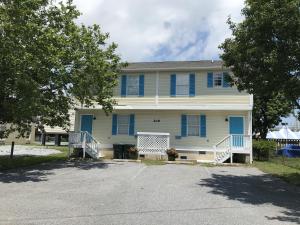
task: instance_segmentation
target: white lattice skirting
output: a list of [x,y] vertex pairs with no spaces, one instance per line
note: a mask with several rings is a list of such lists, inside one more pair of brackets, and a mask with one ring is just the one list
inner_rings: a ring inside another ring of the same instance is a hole
[[139,154],[146,154],[161,155],[165,155],[170,143],[170,135],[169,133],[165,133],[145,132],[137,132],[137,147],[139,151]]

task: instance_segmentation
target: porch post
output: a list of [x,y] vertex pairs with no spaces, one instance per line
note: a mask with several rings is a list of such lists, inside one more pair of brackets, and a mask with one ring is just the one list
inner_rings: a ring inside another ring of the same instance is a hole
[[216,164],[216,146],[213,146],[214,150],[214,164]]
[[86,143],[86,133],[84,133],[83,144],[83,160],[85,157]]
[[249,142],[250,158],[250,163],[251,165],[253,161],[253,157],[252,142],[252,111],[248,111],[248,126],[249,124],[248,128]]

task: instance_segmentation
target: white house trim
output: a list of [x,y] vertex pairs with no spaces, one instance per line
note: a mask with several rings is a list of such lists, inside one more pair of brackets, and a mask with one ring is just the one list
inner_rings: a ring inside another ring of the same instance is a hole
[[224,67],[220,66],[211,66],[209,67],[181,67],[163,68],[145,68],[129,69],[125,69],[127,68],[122,69],[122,72],[133,72],[140,71],[138,72],[144,71],[142,72],[157,71],[186,71],[203,70],[214,70],[218,69],[219,70]]
[[156,91],[155,102],[156,106],[159,102],[159,73],[157,70],[156,75]]
[[[163,104],[157,105],[152,105],[154,104],[150,105],[120,105],[114,106],[115,111],[116,110],[216,110],[237,111],[247,111],[252,109],[249,105],[241,104],[230,105],[226,104],[219,104],[191,105],[176,105],[172,104],[166,105],[168,104],[161,105]],[[97,109],[102,109],[102,107],[100,106],[96,106],[92,108],[80,108],[83,109],[88,109],[92,110]]]

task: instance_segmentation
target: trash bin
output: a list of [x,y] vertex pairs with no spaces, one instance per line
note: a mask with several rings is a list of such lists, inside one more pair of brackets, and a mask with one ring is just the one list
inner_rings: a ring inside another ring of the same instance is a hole
[[113,158],[116,159],[123,159],[123,153],[124,145],[122,144],[113,144],[113,151],[114,149],[113,154]]
[[135,146],[131,144],[113,144],[113,151],[114,149],[113,155],[114,159],[130,159],[129,153],[128,149]]

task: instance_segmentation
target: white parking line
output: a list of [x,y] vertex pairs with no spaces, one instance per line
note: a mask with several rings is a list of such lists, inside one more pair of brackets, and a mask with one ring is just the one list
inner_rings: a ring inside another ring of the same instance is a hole
[[209,176],[211,176],[211,172],[209,171],[207,167],[204,167],[205,170]]
[[147,169],[147,166],[145,166],[141,168],[131,179],[131,181],[135,180],[143,171],[146,167]]

